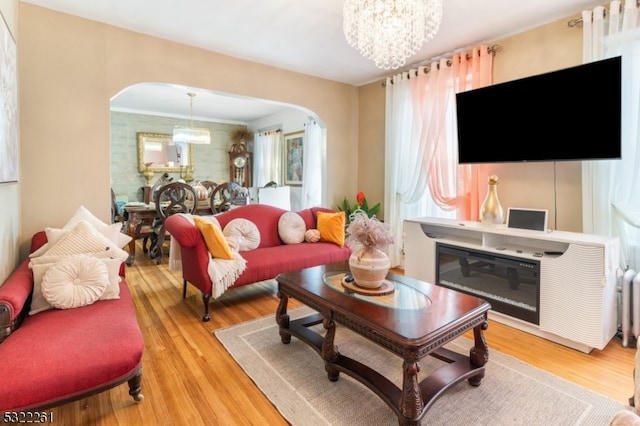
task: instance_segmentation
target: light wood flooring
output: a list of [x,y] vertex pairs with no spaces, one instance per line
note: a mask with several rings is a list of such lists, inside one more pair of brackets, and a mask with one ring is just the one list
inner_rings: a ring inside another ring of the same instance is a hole
[[[145,340],[142,387],[144,402],[136,405],[128,394],[128,386],[124,384],[103,393],[52,409],[55,423],[61,425],[282,425],[288,424],[231,357],[212,334],[213,330],[275,313],[278,302],[275,285],[271,283],[261,283],[230,290],[220,298],[211,302],[212,320],[206,323],[201,321],[203,310],[201,295],[190,285],[186,299],[182,299],[182,277],[168,270],[166,263],[158,266],[138,249],[135,264],[126,270],[128,284],[133,294],[139,323]],[[614,338],[604,350],[585,354],[547,341],[492,321],[485,334],[490,350],[495,349],[616,400],[626,403],[633,392],[633,365],[635,350],[622,347],[619,339]],[[296,300],[290,300],[290,308],[301,306]]]

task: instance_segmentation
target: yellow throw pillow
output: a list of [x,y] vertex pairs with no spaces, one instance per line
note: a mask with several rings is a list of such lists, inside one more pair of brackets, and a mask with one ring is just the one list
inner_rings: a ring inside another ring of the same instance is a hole
[[341,247],[344,247],[345,237],[345,225],[346,221],[344,212],[329,213],[327,212],[317,212],[317,228],[320,234],[320,240],[334,243]]
[[231,260],[233,259],[233,254],[221,230],[213,223],[194,215],[193,219],[196,226],[200,231],[205,241],[207,247],[211,255],[216,258]]

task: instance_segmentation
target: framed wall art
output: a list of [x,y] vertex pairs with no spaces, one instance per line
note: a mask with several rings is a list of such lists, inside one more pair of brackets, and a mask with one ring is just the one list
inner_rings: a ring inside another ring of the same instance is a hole
[[297,131],[299,132],[289,133],[284,135],[284,185],[302,185],[303,171],[303,159],[304,137],[304,131]]
[[18,153],[19,149],[18,124],[16,48],[16,44],[4,20],[0,18],[1,22],[0,35],[0,183],[18,181],[19,167]]

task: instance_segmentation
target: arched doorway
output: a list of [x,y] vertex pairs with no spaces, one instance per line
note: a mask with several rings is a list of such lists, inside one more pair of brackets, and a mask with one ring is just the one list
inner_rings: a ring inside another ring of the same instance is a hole
[[[280,128],[282,135],[303,131],[308,120],[321,121],[313,112],[299,106],[201,89],[165,83],[140,83],[124,89],[111,99],[111,185],[116,193],[131,201],[142,201],[145,182],[140,170],[136,135],[141,132],[161,134],[170,134],[174,126],[188,124],[192,118],[195,126],[209,128],[212,136],[211,145],[194,145],[193,177],[197,180],[227,181],[229,172],[228,151],[233,142],[231,134],[236,130],[243,127],[254,133]],[[301,186],[291,186],[292,211],[302,208]],[[184,176],[174,170],[169,172],[176,180]],[[326,142],[324,128],[322,134],[322,149],[324,153]],[[194,93],[193,106],[187,93]],[[326,170],[323,163],[321,170]],[[320,181],[325,182],[322,175]]]

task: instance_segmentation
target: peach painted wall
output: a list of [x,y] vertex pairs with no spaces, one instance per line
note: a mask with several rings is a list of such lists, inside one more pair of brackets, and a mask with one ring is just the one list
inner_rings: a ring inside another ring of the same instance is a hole
[[[380,81],[360,88],[359,95],[359,115],[358,126],[359,130],[358,149],[358,190],[364,192],[370,206],[378,202],[383,204],[378,217],[384,220],[384,180],[385,158],[385,89]],[[355,201],[355,193],[347,194],[353,204]]]
[[22,209],[24,213],[21,230],[22,252],[26,252],[27,242],[34,232],[46,226],[62,226],[80,204],[84,205],[106,221],[110,216],[109,123],[109,99],[129,85],[147,81],[173,83],[295,104],[311,110],[326,124],[328,169],[326,200],[333,205],[344,193],[356,191],[353,167],[357,160],[356,146],[353,142],[357,137],[357,88],[351,86],[229,57],[90,21],[21,2],[20,15],[19,73],[21,81],[22,127]]
[[[233,58],[138,34],[20,2],[18,43],[21,116],[21,180],[18,187],[21,218],[19,241],[22,256],[26,254],[27,244],[32,234],[46,226],[61,226],[78,205],[83,204],[106,221],[109,216],[109,99],[128,85],[148,81],[168,82],[296,104],[311,110],[327,125],[327,204],[338,203],[344,195],[354,196],[356,191],[363,190],[371,201],[384,200],[384,90],[378,81],[358,88]],[[497,165],[489,171],[500,176],[500,196],[505,206],[549,208],[552,216],[550,226],[555,227],[554,216],[558,216],[557,229],[581,231],[580,163],[545,164]],[[581,29],[566,27],[568,18],[497,42],[504,48],[495,57],[494,80],[500,82],[580,63]],[[489,126],[500,126],[498,120]],[[3,230],[9,225],[3,219]]]
[[[499,196],[504,207],[544,208],[549,210],[549,228],[577,232],[582,232],[582,211],[581,162],[558,162],[553,163],[501,164],[487,167],[488,172],[499,175]],[[498,41],[503,48],[494,58],[494,81],[497,83],[582,64],[582,27],[571,28],[567,26],[567,21],[577,15]],[[493,127],[500,126],[499,116],[495,123],[487,123]],[[518,144],[518,135],[514,135],[514,143]],[[554,130],[549,128],[550,136]],[[483,195],[487,188],[483,188]],[[491,142],[488,137],[487,144]]]

